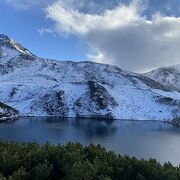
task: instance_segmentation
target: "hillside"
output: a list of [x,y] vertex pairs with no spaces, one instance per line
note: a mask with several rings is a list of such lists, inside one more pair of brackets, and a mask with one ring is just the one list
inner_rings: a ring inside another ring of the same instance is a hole
[[127,72],[115,66],[90,62],[82,62],[60,61],[45,59],[37,57],[21,45],[4,35],[0,35],[0,73],[1,77],[0,82],[0,101],[19,111],[20,115],[31,116],[49,116],[72,117],[88,117],[99,118],[122,119],[151,120],[171,120],[176,117],[179,117],[180,109],[180,92],[170,88],[143,75]]

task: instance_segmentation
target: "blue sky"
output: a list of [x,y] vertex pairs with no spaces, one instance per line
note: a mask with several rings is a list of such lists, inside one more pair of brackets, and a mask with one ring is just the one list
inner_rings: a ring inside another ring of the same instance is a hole
[[[91,60],[105,63],[118,65],[124,69],[134,71],[141,72],[162,66],[180,63],[180,53],[178,52],[180,47],[180,31],[178,30],[180,26],[180,0],[101,0],[39,0],[0,0],[0,33],[6,34],[20,43],[38,56],[55,59],[64,60]],[[158,39],[164,32],[164,36]],[[148,27],[150,23],[152,27]]]
[[35,54],[42,57],[50,58],[54,59],[73,60],[83,60],[87,51],[87,48],[82,41],[77,38],[76,36],[72,36],[68,38],[62,37],[57,34],[53,34],[45,33],[42,35],[39,34],[38,29],[40,28],[53,26],[53,22],[51,20],[47,20],[43,11],[43,7],[41,10],[41,6],[33,7],[26,9],[17,8],[13,6],[2,1],[0,1],[0,16],[1,22],[0,29],[0,33],[5,34],[9,36],[19,42]]

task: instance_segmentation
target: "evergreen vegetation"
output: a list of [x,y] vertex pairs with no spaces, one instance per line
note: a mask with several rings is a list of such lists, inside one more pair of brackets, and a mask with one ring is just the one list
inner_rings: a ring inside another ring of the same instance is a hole
[[48,179],[57,180],[61,179],[68,180],[114,180],[175,180],[180,180],[180,167],[174,167],[169,163],[165,163],[164,165],[160,165],[156,160],[151,159],[148,161],[143,160],[139,160],[125,156],[116,155],[115,153],[106,151],[104,148],[99,145],[90,145],[85,147],[78,143],[74,144],[69,142],[66,146],[56,145],[52,145],[48,144],[41,146],[36,143],[20,144],[13,142],[12,143],[0,141],[0,180],[44,180]]

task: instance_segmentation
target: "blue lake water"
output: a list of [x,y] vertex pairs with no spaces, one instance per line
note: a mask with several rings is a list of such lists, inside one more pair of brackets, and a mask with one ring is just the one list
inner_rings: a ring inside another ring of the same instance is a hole
[[5,140],[15,141],[20,142],[30,142],[35,140],[41,144],[48,142],[54,144],[64,144],[70,141],[73,142],[79,142],[85,145],[92,143],[96,144],[100,144],[105,147],[109,150],[115,151],[116,153],[125,154],[139,158],[149,159],[150,158],[155,158],[161,163],[169,161],[174,165],[180,165],[180,128],[173,127],[172,125],[160,122],[146,121],[124,121],[120,120],[112,121],[105,121],[86,119],[60,119],[57,117],[47,117],[39,118],[33,117],[35,118],[20,118],[19,120],[0,124],[0,137]]

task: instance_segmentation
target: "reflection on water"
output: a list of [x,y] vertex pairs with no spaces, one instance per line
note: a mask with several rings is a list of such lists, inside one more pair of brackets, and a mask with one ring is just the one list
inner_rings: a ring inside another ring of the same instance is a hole
[[144,159],[155,158],[161,162],[169,161],[176,165],[180,164],[180,129],[167,124],[161,122],[145,121],[105,121],[86,119],[60,119],[57,117],[44,117],[38,118],[35,117],[31,118],[21,118],[17,121],[6,123],[0,124],[0,138],[8,140],[14,140],[20,142],[29,142],[35,140],[42,144],[48,141],[53,144],[58,144],[56,143],[64,144],[70,141],[73,142],[79,142],[86,145],[91,143],[104,145],[108,150],[112,150],[118,153],[123,154],[127,154],[131,156],[135,156],[139,158],[146,158]]

